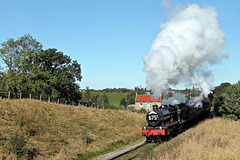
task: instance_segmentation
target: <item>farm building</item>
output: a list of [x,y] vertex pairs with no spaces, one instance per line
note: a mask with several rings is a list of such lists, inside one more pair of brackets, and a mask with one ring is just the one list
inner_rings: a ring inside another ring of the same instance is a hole
[[147,110],[148,111],[152,110],[152,106],[155,105],[156,105],[160,106],[161,104],[161,96],[159,97],[155,97],[154,95],[150,95],[150,92],[146,92],[146,95],[136,95],[135,105],[135,109],[138,110],[142,109],[143,108]]

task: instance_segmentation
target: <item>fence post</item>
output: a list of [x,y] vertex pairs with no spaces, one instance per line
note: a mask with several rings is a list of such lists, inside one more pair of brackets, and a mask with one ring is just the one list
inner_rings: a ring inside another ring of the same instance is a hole
[[48,97],[48,102],[50,102],[50,97]]
[[58,105],[59,103],[59,98],[58,100]]
[[20,98],[21,100],[22,93],[21,91],[20,94]]
[[10,99],[10,90],[8,93],[8,99]]
[[31,94],[29,95],[30,97],[30,101],[31,99]]
[[41,100],[41,94],[40,96],[40,102]]

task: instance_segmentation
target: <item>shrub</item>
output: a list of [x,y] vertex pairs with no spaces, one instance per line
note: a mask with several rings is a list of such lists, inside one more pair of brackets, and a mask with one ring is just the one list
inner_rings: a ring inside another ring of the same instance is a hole
[[87,146],[94,141],[94,140],[90,138],[87,132],[88,131],[84,129],[82,132],[82,139],[83,141],[86,145]]
[[147,114],[147,113],[146,109],[142,108],[136,112],[139,112],[137,113],[143,114]]
[[10,141],[9,139],[10,145],[10,151],[14,153],[17,157],[17,158],[21,158],[24,154],[24,150],[23,147],[24,147],[26,143],[24,137],[24,135],[22,134],[18,135],[20,134],[16,133],[11,137],[10,136]]

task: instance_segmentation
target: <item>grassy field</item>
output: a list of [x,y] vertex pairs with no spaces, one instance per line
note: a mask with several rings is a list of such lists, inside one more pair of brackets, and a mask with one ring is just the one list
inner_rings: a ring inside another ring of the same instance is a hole
[[[127,94],[119,93],[105,93],[107,96],[111,105],[118,106],[120,106],[120,102],[122,98],[126,98],[127,96]],[[102,92],[90,92],[91,97],[92,97],[102,94]],[[82,96],[84,97],[85,93],[86,92],[82,92]]]
[[240,158],[240,124],[239,122],[232,122],[234,121],[218,118],[209,119],[202,122],[193,128],[190,129],[167,142],[164,143],[155,148],[146,148],[141,151],[141,155],[138,159],[170,160],[231,160],[235,160]]
[[0,159],[72,159],[87,159],[92,158],[113,150],[117,147],[124,145],[142,138],[138,135],[141,128],[145,123],[145,115],[142,115],[128,111],[108,110],[99,110],[95,108],[88,108],[81,106],[78,107],[58,104],[47,102],[43,102],[36,100],[12,100],[4,99],[0,101]]

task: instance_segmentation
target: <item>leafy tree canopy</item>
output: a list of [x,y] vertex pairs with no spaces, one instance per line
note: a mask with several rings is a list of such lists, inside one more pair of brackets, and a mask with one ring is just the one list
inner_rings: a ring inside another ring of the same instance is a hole
[[127,105],[126,99],[124,98],[122,98],[120,102],[120,106],[122,106],[126,107]]
[[109,100],[107,95],[104,93],[101,94],[94,97],[94,101],[95,105],[100,106],[98,107],[103,107],[108,104],[109,104]]
[[220,107],[219,111],[223,114],[224,117],[226,117],[230,118],[234,120],[240,119],[240,81],[237,81],[239,82],[235,84],[230,86],[226,89],[225,93],[223,93],[223,99],[224,99],[223,103]]
[[211,91],[213,92],[209,94],[208,97],[212,103],[213,107],[214,105],[215,114],[217,115],[221,115],[223,114],[219,111],[221,104],[222,106],[223,100],[223,96],[222,96],[225,92],[230,85],[231,87],[231,84],[229,83],[221,83],[219,86],[215,87],[213,91]]
[[126,100],[128,105],[135,104],[136,95],[136,91],[130,91],[132,92],[128,93]]
[[60,99],[64,101],[77,103],[81,96],[80,92],[78,91],[79,87],[76,81],[81,81],[81,71],[80,64],[77,63],[77,61],[72,61],[70,57],[60,52],[56,49],[52,48],[45,50],[42,49],[42,44],[34,39],[28,34],[21,37],[16,40],[10,39],[5,42],[1,44],[2,48],[0,48],[0,58],[4,64],[4,68],[1,73],[1,79],[5,80],[6,89],[14,92],[16,97],[18,97],[20,92],[25,95],[30,93],[34,95],[43,95],[52,97]]

